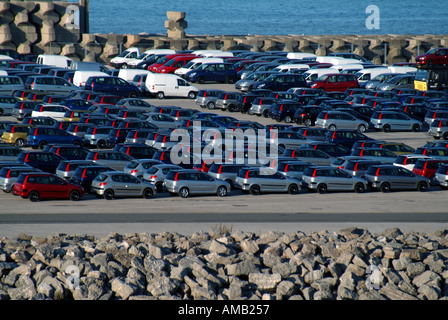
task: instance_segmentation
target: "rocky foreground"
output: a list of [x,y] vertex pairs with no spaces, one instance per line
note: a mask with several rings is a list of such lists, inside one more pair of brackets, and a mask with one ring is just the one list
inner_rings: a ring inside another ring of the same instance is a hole
[[305,234],[301,232],[287,233],[273,231],[260,234],[250,232],[236,231],[221,226],[207,232],[197,232],[189,236],[168,232],[155,234],[135,233],[122,235],[113,233],[102,239],[96,239],[92,236],[57,234],[46,237],[20,235],[16,238],[0,238],[0,299],[5,300],[118,300],[156,299],[171,300],[239,300],[243,299],[256,300],[431,300],[448,299],[448,229],[429,234],[414,232],[404,234],[398,229],[388,229],[379,234],[371,234],[368,230],[357,228],[345,229],[333,234],[326,231]]

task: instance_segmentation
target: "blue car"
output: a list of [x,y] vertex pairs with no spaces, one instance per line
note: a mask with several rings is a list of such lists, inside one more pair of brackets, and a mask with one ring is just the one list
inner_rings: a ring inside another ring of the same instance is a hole
[[34,168],[47,172],[51,173],[55,173],[58,166],[60,162],[67,159],[62,157],[51,152],[43,151],[24,151],[17,156],[17,162],[26,164]]
[[34,149],[38,148],[42,149],[48,144],[70,144],[78,146],[82,146],[84,143],[82,138],[72,135],[61,129],[56,128],[52,126],[39,126],[30,129],[26,140],[26,144]]
[[212,82],[216,82],[235,83],[238,78],[237,72],[234,65],[231,63],[204,63],[194,70],[187,72],[185,76],[185,79],[191,82],[197,83]]
[[109,94],[116,95],[124,97],[135,98],[140,95],[140,89],[136,86],[128,82],[121,78],[113,76],[92,76],[87,79],[85,86],[85,90],[91,90],[97,92]]

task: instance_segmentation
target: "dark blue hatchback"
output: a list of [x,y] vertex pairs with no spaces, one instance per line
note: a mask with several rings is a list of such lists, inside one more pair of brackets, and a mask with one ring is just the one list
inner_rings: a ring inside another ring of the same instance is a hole
[[128,82],[121,78],[112,76],[94,76],[88,78],[85,85],[85,89],[103,93],[116,95],[125,97],[134,98],[140,95],[140,89],[134,85]]

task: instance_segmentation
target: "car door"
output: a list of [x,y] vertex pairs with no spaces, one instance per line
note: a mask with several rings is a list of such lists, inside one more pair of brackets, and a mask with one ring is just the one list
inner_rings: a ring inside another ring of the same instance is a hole
[[416,178],[415,180],[416,175],[412,172],[400,167],[395,168],[391,169],[391,173],[393,172],[395,178],[401,189],[412,189],[416,188]]
[[174,88],[173,95],[176,96],[184,97],[188,96],[189,90],[190,92],[191,87],[188,82],[182,79],[175,79],[176,83]]
[[111,174],[111,179],[113,182],[113,190],[115,195],[118,196],[126,196],[130,193],[127,187],[127,183],[126,174],[113,174],[112,176]]
[[50,184],[49,176],[45,175],[43,176],[38,176],[34,177],[34,180],[36,185],[35,186],[37,189],[41,198],[51,198],[53,195],[53,186],[54,185]]
[[352,176],[346,172],[340,169],[334,169],[335,177],[336,188],[340,190],[353,190],[353,181],[354,181]]
[[137,196],[141,194],[141,189],[142,185],[140,180],[135,177],[131,175],[123,175],[123,180],[125,184],[126,192],[127,195],[132,196]]
[[67,182],[60,178],[55,176],[50,176],[48,177],[49,183],[49,188],[51,188],[51,191],[52,197],[61,198],[67,198],[69,195],[70,190],[68,186],[69,186]]
[[216,182],[214,178],[205,173],[199,172],[200,173],[196,173],[196,177],[199,184],[198,188],[199,188],[201,193],[212,193],[215,191],[216,187]]

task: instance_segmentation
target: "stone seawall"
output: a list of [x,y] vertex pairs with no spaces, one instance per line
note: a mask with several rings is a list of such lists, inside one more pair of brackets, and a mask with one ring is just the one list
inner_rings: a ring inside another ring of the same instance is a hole
[[306,300],[448,300],[448,230],[442,230],[429,234],[414,232],[404,233],[395,228],[373,235],[367,229],[350,228],[331,233],[324,231],[306,234],[301,231],[289,233],[271,231],[264,233],[236,231],[221,226],[207,232],[196,232],[189,236],[168,232],[154,234],[140,233],[119,234],[113,233],[101,239],[96,239],[92,236],[57,234],[41,237],[22,234],[15,238],[0,238],[0,300],[40,300],[44,299],[69,300]]

